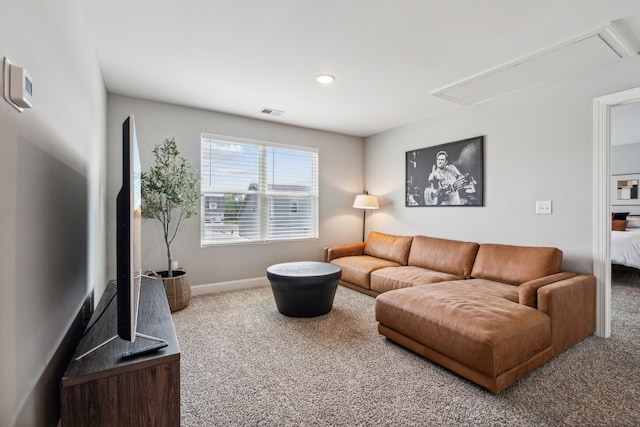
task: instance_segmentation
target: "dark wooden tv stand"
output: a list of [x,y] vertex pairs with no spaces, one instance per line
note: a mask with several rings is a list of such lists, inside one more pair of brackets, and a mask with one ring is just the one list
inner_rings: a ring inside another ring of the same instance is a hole
[[132,343],[117,338],[79,360],[75,358],[117,334],[116,293],[115,281],[109,283],[89,323],[89,328],[81,340],[61,382],[61,426],[180,426],[180,351],[164,288],[161,280],[143,278],[140,297],[140,304],[137,330],[141,333],[167,340],[168,346],[154,353],[126,360],[120,358],[125,351],[146,346],[154,342],[143,338],[138,338]]

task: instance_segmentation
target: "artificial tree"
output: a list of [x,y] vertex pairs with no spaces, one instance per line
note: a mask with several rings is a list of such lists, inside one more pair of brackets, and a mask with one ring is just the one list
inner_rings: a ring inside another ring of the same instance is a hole
[[153,153],[156,164],[147,172],[141,174],[142,217],[156,219],[162,224],[166,248],[167,264],[167,277],[173,277],[171,245],[179,230],[182,220],[197,214],[200,197],[198,189],[198,176],[192,168],[189,160],[181,156],[175,140],[171,138],[154,147]]

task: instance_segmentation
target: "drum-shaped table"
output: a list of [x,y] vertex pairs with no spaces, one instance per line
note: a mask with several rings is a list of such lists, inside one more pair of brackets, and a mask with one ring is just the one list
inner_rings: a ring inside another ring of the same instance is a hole
[[331,310],[338,283],[342,273],[341,268],[331,263],[308,261],[304,262],[292,262],[273,265],[267,268],[267,277],[270,282],[275,301],[279,312],[289,317],[313,317],[325,314]]

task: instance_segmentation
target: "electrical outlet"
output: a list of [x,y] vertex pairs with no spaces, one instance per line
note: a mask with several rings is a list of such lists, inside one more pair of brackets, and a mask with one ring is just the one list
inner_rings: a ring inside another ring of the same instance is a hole
[[550,201],[536,201],[536,214],[551,214],[552,212],[552,202]]

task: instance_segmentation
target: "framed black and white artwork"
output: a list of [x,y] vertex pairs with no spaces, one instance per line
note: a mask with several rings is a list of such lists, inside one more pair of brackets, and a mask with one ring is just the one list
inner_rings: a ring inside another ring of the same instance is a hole
[[639,190],[640,182],[640,174],[629,174],[625,175],[612,175],[611,180],[611,205],[640,205],[640,194]]
[[483,151],[484,137],[481,136],[406,152],[406,179],[405,206],[409,207],[450,206],[483,206],[484,178]]

